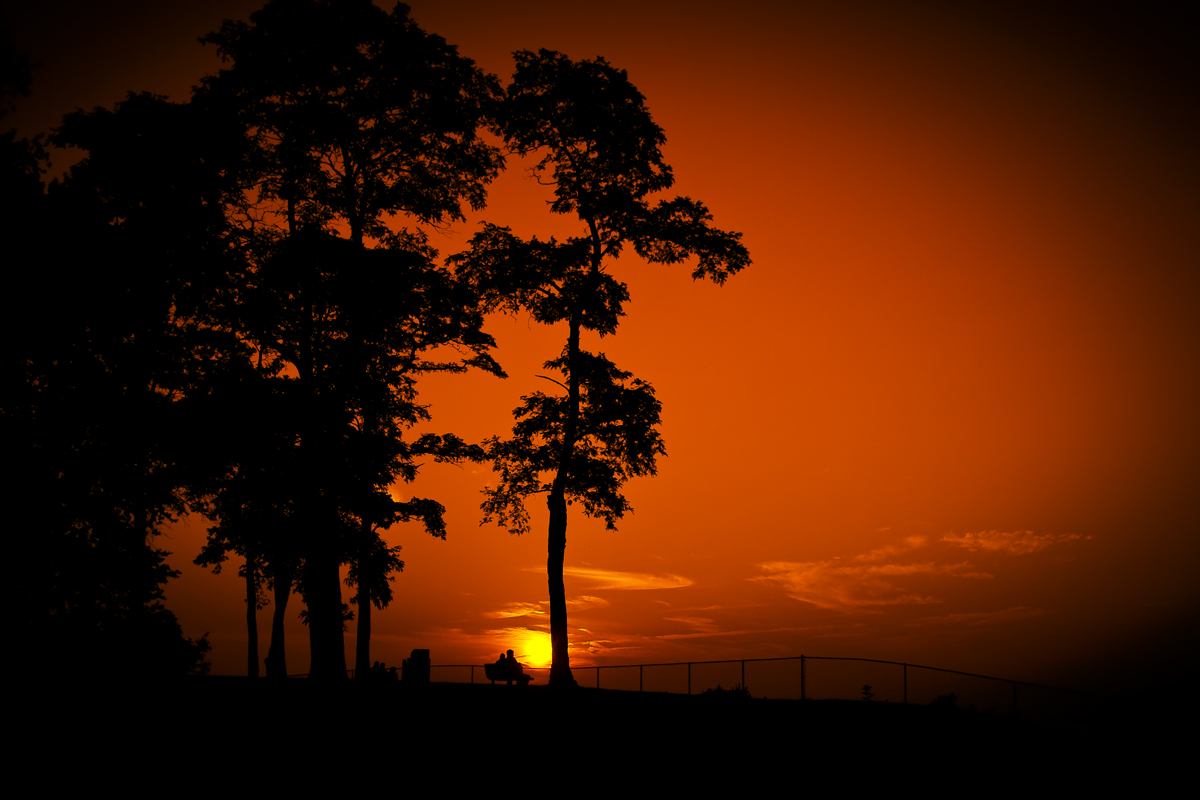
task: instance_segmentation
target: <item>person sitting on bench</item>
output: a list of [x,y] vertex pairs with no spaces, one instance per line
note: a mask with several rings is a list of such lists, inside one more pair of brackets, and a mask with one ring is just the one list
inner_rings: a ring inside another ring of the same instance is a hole
[[533,678],[525,674],[522,666],[515,657],[513,650],[509,649],[506,654],[502,655],[494,665],[496,678],[505,680],[507,685],[512,685],[513,681],[518,681],[521,686],[527,685]]

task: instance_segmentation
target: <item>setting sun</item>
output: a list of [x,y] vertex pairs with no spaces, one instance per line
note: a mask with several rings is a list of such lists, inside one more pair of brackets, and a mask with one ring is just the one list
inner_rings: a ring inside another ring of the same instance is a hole
[[548,668],[551,663],[551,639],[547,632],[522,628],[498,631],[496,641],[500,643],[503,649],[512,649],[517,660],[524,666],[536,668]]

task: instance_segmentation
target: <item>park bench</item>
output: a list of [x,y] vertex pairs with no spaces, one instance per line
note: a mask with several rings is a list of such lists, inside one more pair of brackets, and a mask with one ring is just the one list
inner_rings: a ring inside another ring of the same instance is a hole
[[486,677],[494,684],[497,680],[509,682],[517,681],[519,686],[524,686],[534,679],[533,677],[524,673],[523,671],[515,675],[508,673],[501,667],[494,663],[488,663],[484,665]]

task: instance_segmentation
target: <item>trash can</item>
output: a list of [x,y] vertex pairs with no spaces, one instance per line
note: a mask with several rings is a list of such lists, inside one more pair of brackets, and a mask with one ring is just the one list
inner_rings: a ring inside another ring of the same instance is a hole
[[430,680],[430,651],[426,649],[413,649],[410,658],[402,660],[402,681],[407,684],[428,684]]

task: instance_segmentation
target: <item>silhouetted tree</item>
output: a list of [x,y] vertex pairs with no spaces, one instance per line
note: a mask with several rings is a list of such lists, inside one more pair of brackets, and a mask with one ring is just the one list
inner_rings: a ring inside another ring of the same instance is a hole
[[367,675],[370,664],[369,642],[371,633],[372,607],[382,610],[389,605],[393,597],[392,582],[396,572],[402,571],[404,563],[399,556],[400,546],[389,546],[380,534],[378,529],[360,520],[350,520],[359,532],[359,550],[347,576],[347,584],[357,589],[350,601],[356,608],[356,678]]
[[364,235],[385,242],[395,235],[380,217],[404,213],[428,224],[462,219],[463,200],[476,209],[483,207],[487,186],[503,164],[498,151],[476,136],[481,114],[499,89],[495,77],[483,73],[442,38],[422,31],[401,3],[388,14],[367,0],[274,0],[252,15],[251,23],[228,21],[201,40],[216,45],[223,60],[233,66],[204,82],[206,93],[236,103],[260,150],[260,196],[284,203],[294,229],[297,223],[324,228],[343,223],[352,241],[362,242]]
[[617,368],[604,356],[581,349],[581,331],[592,331],[602,337],[615,332],[628,297],[627,287],[607,271],[628,243],[648,262],[673,263],[696,257],[693,278],[709,278],[719,283],[751,262],[738,234],[712,229],[706,206],[683,196],[650,205],[647,197],[673,185],[672,173],[660,154],[665,138],[625,73],[603,60],[574,62],[558,52],[516,52],[516,72],[498,116],[499,130],[514,153],[536,156],[535,174],[554,188],[553,213],[576,215],[584,230],[563,242],[522,241],[508,229],[488,224],[470,240],[470,249],[452,258],[461,277],[472,282],[490,309],[525,310],[543,324],[567,323],[568,336],[562,353],[545,366],[560,373],[562,394],[552,396],[538,392],[524,398],[511,439],[491,441],[490,452],[500,476],[496,487],[485,490],[484,521],[495,519],[516,534],[530,529],[524,501],[532,493],[546,493],[549,518],[547,571],[551,611],[552,684],[574,684],[569,665],[564,568],[568,503],[579,502],[587,515],[604,519],[609,530],[630,508],[619,489],[629,477],[655,473],[657,456],[666,453],[658,430],[660,406],[650,385]]
[[3,407],[5,454],[20,467],[9,486],[31,511],[10,555],[22,564],[19,607],[30,615],[24,631],[51,668],[134,674],[204,671],[207,641],[185,639],[173,614],[163,604],[163,582],[177,574],[164,562],[168,553],[152,545],[163,524],[186,509],[186,489],[211,465],[204,448],[205,397],[198,387],[240,357],[237,340],[207,331],[186,317],[198,266],[205,258],[206,225],[223,217],[195,213],[222,176],[196,159],[187,146],[205,127],[182,107],[147,95],[132,95],[113,109],[68,115],[54,137],[56,144],[84,148],[86,157],[34,204],[38,210],[24,219],[21,245],[5,236],[14,268],[9,289],[22,301],[6,318]]
[[[262,550],[253,548],[253,536],[261,522],[247,506],[222,514],[219,523],[209,528],[209,540],[194,561],[199,565],[212,567],[214,573],[220,573],[229,551],[239,552],[245,562],[239,569],[239,576],[245,580],[247,636],[247,677],[260,678],[257,612],[267,605],[265,586],[262,579],[263,565]],[[230,500],[227,492],[222,499]]]
[[287,404],[286,383],[263,371],[261,360],[254,371],[247,374],[232,399],[239,407],[234,440],[225,450],[229,463],[216,481],[200,490],[193,506],[215,523],[208,528],[208,541],[194,562],[219,572],[231,551],[245,560],[239,571],[246,584],[247,620],[247,670],[251,678],[260,675],[256,611],[267,604],[266,588],[273,588],[275,601],[267,666],[268,677],[286,677],[283,619],[298,563],[291,531],[294,526],[293,488],[298,478],[293,437],[294,423]]
[[[44,192],[42,179],[48,159],[44,144],[44,136],[40,133],[32,139],[18,138],[16,129],[0,130],[0,186],[4,187],[0,209],[5,227],[12,231],[19,231],[41,203]],[[17,99],[29,96],[32,83],[32,65],[28,54],[17,51],[5,28],[0,28],[0,121],[16,108]],[[0,18],[0,26],[6,21]]]
[[[283,363],[297,386],[299,475],[295,498],[303,562],[300,580],[308,610],[313,677],[345,676],[339,564],[355,560],[362,598],[379,580],[366,580],[365,565],[392,563],[371,558],[378,530],[398,519],[420,519],[435,536],[443,532],[440,506],[427,500],[398,504],[386,493],[391,483],[415,478],[415,443],[404,443],[401,432],[426,415],[416,402],[415,379],[422,372],[480,367],[501,375],[473,299],[432,263],[435,254],[420,231],[389,227],[383,217],[403,215],[432,226],[461,218],[463,201],[478,209],[502,162],[498,150],[479,139],[475,131],[499,86],[440,38],[421,31],[402,4],[387,14],[367,0],[276,0],[251,16],[251,23],[228,22],[202,40],[216,45],[229,68],[206,80],[196,101],[220,115],[234,114],[254,150],[242,163],[243,198],[226,209],[240,230],[238,247],[252,265],[237,326],[253,349]],[[452,438],[422,445],[444,459],[470,453]],[[465,357],[431,362],[424,354],[448,343],[462,347]],[[358,520],[357,535],[349,534],[348,518]]]

